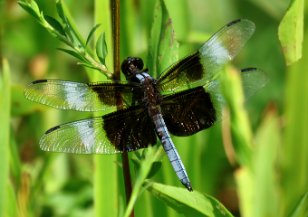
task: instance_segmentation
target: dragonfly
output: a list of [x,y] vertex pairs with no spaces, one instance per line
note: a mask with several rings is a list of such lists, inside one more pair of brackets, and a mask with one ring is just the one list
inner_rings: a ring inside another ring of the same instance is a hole
[[[214,125],[219,117],[218,101],[219,95],[217,89],[221,72],[225,64],[234,58],[252,35],[255,29],[254,23],[246,19],[237,19],[224,26],[208,40],[194,53],[185,57],[162,72],[156,79],[151,76],[149,70],[144,68],[142,59],[135,57],[129,57],[122,62],[121,69],[127,81],[112,81],[93,83],[81,83],[70,81],[48,79],[33,81],[25,90],[25,96],[30,100],[59,109],[93,112],[100,111],[111,111],[104,115],[76,121],[56,126],[46,131],[40,140],[40,148],[45,151],[84,154],[113,154],[133,151],[145,148],[157,144],[159,140],[179,180],[189,191],[193,191],[191,183],[184,165],[172,140],[171,135],[178,136],[189,136]],[[256,80],[262,77],[262,71],[256,68],[247,68],[242,71],[243,82],[251,89],[261,88],[263,82]],[[121,102],[121,107],[119,110],[119,102]]]

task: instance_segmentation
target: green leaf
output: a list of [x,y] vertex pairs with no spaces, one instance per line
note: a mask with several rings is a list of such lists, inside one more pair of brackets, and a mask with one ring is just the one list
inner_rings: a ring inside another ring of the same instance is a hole
[[27,1],[18,1],[18,4],[25,10],[34,17],[38,20],[42,19],[40,17],[40,11],[38,6],[35,1],[25,2]]
[[65,32],[61,25],[58,21],[53,18],[49,16],[45,16],[42,11],[41,13],[35,1],[30,1],[30,3],[20,1],[19,3],[21,7],[22,7],[30,14],[35,17],[40,24],[41,25],[50,33],[55,37],[56,37],[63,42],[69,45],[70,47],[70,42],[67,40]]
[[58,0],[56,3],[56,8],[59,16],[64,24],[64,28],[67,35],[70,41],[76,46],[80,45],[79,44],[77,40],[74,32],[65,14],[62,3],[60,0]]
[[97,29],[99,28],[101,24],[98,24],[94,26],[90,32],[87,38],[86,42],[86,46],[87,46],[89,42],[92,38],[92,37]]
[[13,184],[12,183],[8,183],[7,190],[8,194],[6,200],[7,198],[8,203],[7,208],[7,215],[5,216],[18,216],[18,211],[19,211],[18,207],[18,203],[17,201],[15,189]]
[[[180,41],[187,41],[188,37],[190,34],[195,28],[191,28],[191,22],[192,20],[187,18],[190,16],[189,11],[191,6],[189,1],[185,0],[164,0],[166,7],[169,12],[171,18],[172,16],[174,31],[175,29],[177,40]],[[204,44],[204,39],[210,37],[203,37],[201,41],[200,39],[200,44]],[[198,5],[197,1],[196,4]]]
[[175,40],[175,36],[172,21],[163,0],[157,1],[154,13],[154,18],[151,33],[148,58],[148,65],[151,73],[159,73],[159,74],[169,66],[178,60],[178,53],[179,45],[177,41]]
[[76,48],[81,49],[79,48],[85,49],[85,45],[83,40],[77,29],[74,24],[71,17],[69,12],[66,8],[64,2],[63,4],[61,0],[57,0],[56,5],[56,7],[58,14],[60,17],[64,25],[64,29],[68,38],[70,39],[70,41],[75,47]]
[[77,51],[62,48],[58,48],[58,50],[62,51],[69,54],[74,57],[78,59],[83,62],[87,61],[84,57],[84,56],[76,52]]
[[96,52],[97,56],[102,64],[105,65],[105,59],[108,53],[106,41],[105,37],[105,33],[103,32],[99,37],[96,43]]
[[[123,216],[119,214],[123,209],[124,203],[121,203],[121,198],[125,198],[124,191],[120,191],[118,187],[119,186],[118,167],[115,167],[114,161],[119,160],[119,156],[109,156],[107,157],[98,155],[94,157],[95,171],[93,175],[94,193],[94,199],[95,203],[94,208],[95,216]],[[93,17],[95,23],[103,23],[107,24],[104,27],[105,31],[111,33],[111,29],[111,25],[107,25],[112,23],[111,8],[111,1],[107,1],[95,0],[94,16]],[[91,81],[104,80],[107,78],[102,76],[98,73],[89,73],[89,78]],[[113,64],[112,55],[109,55],[106,61],[107,66],[112,68]],[[110,33],[107,39],[108,45],[112,45],[112,38]],[[95,38],[99,35],[94,34],[94,42],[99,38]],[[120,204],[120,207],[114,208],[116,204]],[[115,195],[114,192],[119,192]]]
[[145,178],[149,179],[155,175],[161,168],[162,166],[162,162],[160,161],[154,161],[152,165],[149,173],[147,177]]
[[163,0],[161,0],[162,14],[162,19],[161,34],[160,38],[161,38],[157,57],[159,66],[158,69],[158,73],[160,73],[168,67],[178,60],[178,54],[179,44],[176,39],[174,30],[173,26],[173,22],[166,7]]
[[140,165],[140,169],[138,171],[133,189],[133,191],[125,212],[124,216],[127,217],[129,216],[140,193],[143,189],[142,187],[151,170],[153,163],[157,161],[157,160],[161,155],[163,151],[162,147],[158,148],[154,146],[149,146],[146,151],[145,154],[145,158],[141,161]]
[[182,213],[186,216],[192,216],[197,217],[201,216],[218,217],[224,217],[228,216],[231,217],[232,215],[219,201],[212,197],[208,195],[195,191],[189,192],[184,188],[179,188],[162,184],[156,183],[151,183],[148,189],[151,193],[159,199],[163,201],[178,212]]
[[278,206],[279,196],[277,192],[279,184],[276,178],[275,173],[277,169],[277,159],[279,147],[281,143],[281,132],[279,118],[274,109],[268,111],[260,127],[259,128],[255,137],[255,146],[253,158],[253,171],[249,170],[249,168],[242,168],[235,173],[237,182],[239,196],[241,203],[241,212],[243,216],[257,217],[262,216],[276,216],[279,211]]
[[306,192],[300,199],[298,203],[296,205],[294,209],[290,214],[289,217],[298,217],[307,216],[308,214],[308,192]]
[[254,204],[250,201],[253,201],[255,191],[253,190],[257,190],[259,189],[254,189],[254,177],[252,171],[252,170],[247,167],[243,167],[235,171],[235,175],[237,186],[237,191],[240,203],[240,209],[242,216],[250,216],[254,209]]
[[[255,217],[262,216],[276,216],[279,211],[279,200],[278,189],[279,183],[276,176],[277,164],[277,159],[279,152],[279,147],[281,143],[281,132],[280,121],[276,110],[273,109],[268,111],[256,134],[255,139],[255,146],[253,160],[254,167],[253,174],[253,178],[254,186],[252,190],[254,191],[252,211],[249,216]],[[243,203],[251,203],[248,201],[243,201]]]
[[233,68],[227,68],[223,73],[221,77],[221,89],[225,98],[228,107],[230,111],[232,141],[235,152],[237,162],[244,166],[249,166],[247,167],[252,168],[252,153],[251,149],[252,141],[252,134],[248,117],[248,115],[244,107],[244,94],[242,88],[240,76],[238,72]]
[[78,62],[77,64],[83,66],[83,67],[87,67],[87,68],[96,70],[100,71],[100,68],[97,67],[87,63],[82,62]]
[[10,72],[7,60],[1,60],[2,62],[0,70],[0,105],[1,109],[0,116],[1,123],[0,138],[1,143],[0,148],[1,157],[0,158],[0,178],[1,176],[0,183],[0,216],[8,216],[7,213],[8,202],[7,199],[9,193],[7,188],[9,183],[9,170],[10,148],[9,149],[10,141],[10,131],[11,127],[10,122],[11,121],[10,116],[11,103],[10,102],[11,98],[10,85]]
[[54,18],[50,16],[46,15],[44,17],[47,22],[56,30],[57,30],[59,34],[64,35],[62,36],[66,37],[66,34],[61,24]]
[[[285,123],[287,123],[284,127],[283,144],[281,150],[282,163],[281,164],[282,170],[281,178],[282,192],[281,199],[284,209],[284,214],[286,215],[292,205],[303,193],[307,191],[308,181],[308,172],[307,168],[308,162],[308,136],[307,132],[308,126],[308,98],[306,94],[308,91],[308,87],[307,83],[308,79],[308,53],[304,51],[302,59],[301,59],[287,68],[288,78],[286,81],[284,110],[284,115],[283,115]],[[308,51],[308,36],[307,31],[308,23],[305,23],[304,46],[304,50]]]
[[292,0],[290,6],[282,20],[279,26],[278,32],[280,41],[287,64],[288,65],[292,64],[298,60],[302,57],[302,47],[304,31],[304,0]]
[[[152,165],[149,173],[147,177],[145,178],[149,179],[155,175],[161,168],[162,166],[162,162],[160,161],[154,161]],[[140,168],[140,160],[135,158],[132,158],[131,161],[133,162],[135,169],[135,170],[139,170]]]
[[67,26],[67,18],[64,12],[63,5],[62,7],[62,2],[59,0],[57,0],[56,4],[56,8],[57,12],[63,23],[65,23]]

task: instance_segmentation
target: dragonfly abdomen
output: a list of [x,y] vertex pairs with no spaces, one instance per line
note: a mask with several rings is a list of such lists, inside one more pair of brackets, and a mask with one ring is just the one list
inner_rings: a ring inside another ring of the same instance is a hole
[[192,191],[192,189],[187,173],[173,142],[171,138],[167,128],[164,120],[160,111],[159,102],[160,104],[160,94],[157,89],[155,85],[155,81],[148,73],[144,72],[136,75],[136,77],[142,85],[144,89],[144,101],[146,102],[149,116],[151,117],[155,126],[156,132],[161,142],[171,164],[176,174],[180,180],[183,185],[190,191]]
[[183,185],[190,191],[192,191],[192,188],[185,168],[173,142],[167,129],[166,125],[162,116],[161,113],[159,113],[153,116],[153,120],[156,130],[156,132],[161,142],[171,164],[176,174],[180,180]]

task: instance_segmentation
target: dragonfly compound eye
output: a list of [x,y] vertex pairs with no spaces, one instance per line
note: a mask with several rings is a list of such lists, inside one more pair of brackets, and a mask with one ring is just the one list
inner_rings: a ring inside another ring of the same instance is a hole
[[144,65],[142,59],[137,57],[128,57],[128,58],[124,60],[121,66],[122,72],[124,73],[126,77],[130,77],[136,74],[142,70]]

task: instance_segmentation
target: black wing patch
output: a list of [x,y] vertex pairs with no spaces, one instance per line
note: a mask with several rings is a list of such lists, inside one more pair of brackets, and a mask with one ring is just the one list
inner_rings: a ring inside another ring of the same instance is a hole
[[143,108],[135,106],[126,110],[122,110],[100,117],[82,120],[57,126],[47,130],[40,140],[40,146],[43,151],[60,152],[82,154],[113,154],[128,151],[132,151],[156,144],[156,136],[154,127],[146,111]]
[[147,110],[142,107],[135,106],[123,111],[119,111],[103,116],[104,124],[104,129],[108,138],[111,143],[115,145],[116,149],[122,151],[132,151],[134,150],[148,147],[148,145],[152,145],[156,144],[156,140],[155,127],[148,115]]
[[216,112],[213,104],[209,94],[201,87],[197,87],[186,91],[180,92],[176,94],[167,96],[163,100],[161,106],[163,117],[165,121],[169,132],[174,135],[179,136],[188,136],[196,133],[204,129],[208,128],[212,126],[216,120]]

